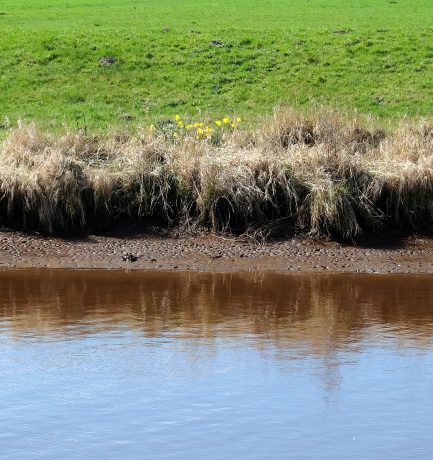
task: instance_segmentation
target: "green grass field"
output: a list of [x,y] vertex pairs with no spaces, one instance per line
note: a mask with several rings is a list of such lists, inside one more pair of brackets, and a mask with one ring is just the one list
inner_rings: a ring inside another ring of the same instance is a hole
[[[404,115],[430,115],[433,108],[433,10],[430,0],[212,0],[207,2],[195,0],[2,0],[0,6],[0,125],[6,116],[14,123],[19,118],[30,121],[35,120],[44,127],[59,126],[64,122],[98,128],[127,123],[141,123],[178,113],[195,117],[235,114],[252,121],[262,114],[268,113],[278,104],[305,106],[313,102],[340,108],[375,114],[384,119]],[[117,60],[113,65],[104,66],[99,62],[102,56],[114,56]]]

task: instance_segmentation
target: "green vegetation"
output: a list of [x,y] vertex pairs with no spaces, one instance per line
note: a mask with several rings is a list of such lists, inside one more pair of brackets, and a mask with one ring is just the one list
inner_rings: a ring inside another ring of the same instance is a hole
[[[309,105],[311,101],[325,105],[374,113],[383,118],[431,114],[433,107],[431,80],[433,65],[433,11],[430,0],[272,0],[268,2],[257,0],[212,0],[208,2],[197,0],[1,0],[0,9],[0,125],[7,116],[13,125],[18,118],[57,128],[63,123],[94,128],[130,123],[136,125],[179,113],[193,116],[201,114],[218,118],[232,112],[252,121],[281,103],[296,106]],[[104,66],[100,61],[104,57],[115,57],[115,62]]]

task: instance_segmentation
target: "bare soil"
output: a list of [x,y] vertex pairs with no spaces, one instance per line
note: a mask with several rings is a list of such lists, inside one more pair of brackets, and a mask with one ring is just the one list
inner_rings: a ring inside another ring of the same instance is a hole
[[114,232],[71,239],[16,232],[0,232],[0,268],[82,268],[152,270],[186,270],[206,272],[259,271],[278,272],[338,272],[381,273],[433,273],[433,239],[416,237],[372,242],[358,246],[349,246],[326,240],[314,240],[300,237],[261,244],[247,239],[206,234],[180,237],[172,234],[163,234],[157,231],[140,233]]

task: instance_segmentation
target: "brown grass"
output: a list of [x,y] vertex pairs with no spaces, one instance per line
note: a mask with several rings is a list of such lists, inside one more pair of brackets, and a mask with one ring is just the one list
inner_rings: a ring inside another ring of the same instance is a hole
[[271,228],[275,223],[284,228],[355,241],[361,235],[390,228],[407,232],[429,232],[433,223],[433,125],[426,121],[412,122],[406,119],[396,128],[386,131],[374,127],[374,123],[332,113],[317,113],[302,115],[290,110],[279,110],[256,131],[238,131],[226,135],[218,145],[191,137],[179,137],[173,142],[142,127],[134,133],[116,132],[102,136],[89,136],[72,130],[56,136],[42,132],[34,125],[24,125],[11,130],[0,148],[0,220],[5,225],[48,232],[90,230],[106,227],[118,219],[158,220],[170,225],[186,222],[199,222],[214,230],[244,231],[253,228]]

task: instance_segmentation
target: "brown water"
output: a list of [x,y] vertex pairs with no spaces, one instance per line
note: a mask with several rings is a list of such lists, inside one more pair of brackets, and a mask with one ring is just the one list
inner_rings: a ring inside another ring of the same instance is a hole
[[431,459],[433,455],[433,277],[424,276],[298,275],[136,273],[85,271],[0,271],[0,459],[163,459],[167,458],[184,459]]

